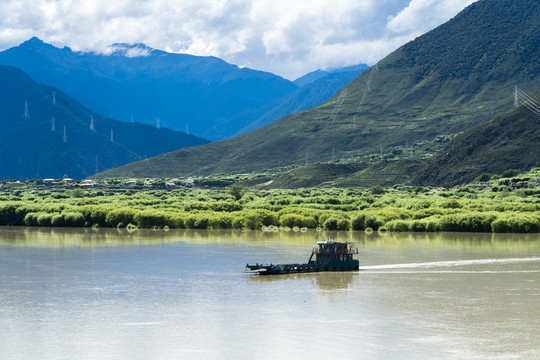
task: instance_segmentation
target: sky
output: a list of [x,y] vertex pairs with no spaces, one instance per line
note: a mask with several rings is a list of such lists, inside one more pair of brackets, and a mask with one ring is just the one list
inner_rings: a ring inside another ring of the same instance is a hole
[[271,72],[292,80],[316,69],[330,69],[362,63],[373,64],[407,42],[445,22],[476,0],[146,0],[0,0],[0,51],[15,46],[35,36],[58,47],[68,46],[77,51],[106,52],[109,45],[116,43],[143,43],[153,48],[173,52],[204,56],[215,56],[235,65]]

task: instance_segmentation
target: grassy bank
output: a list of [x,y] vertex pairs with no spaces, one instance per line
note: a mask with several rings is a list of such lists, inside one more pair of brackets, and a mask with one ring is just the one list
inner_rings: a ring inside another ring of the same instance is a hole
[[449,190],[418,187],[397,186],[390,188],[310,188],[290,190],[255,190],[239,186],[234,192],[231,188],[208,189],[194,188],[187,184],[177,186],[172,190],[149,188],[132,189],[105,185],[85,189],[63,183],[52,185],[38,183],[4,182],[0,189],[0,225],[15,225],[54,227],[116,227],[214,229],[258,229],[265,228],[280,229],[323,228],[331,230],[406,231],[424,232],[441,231],[464,232],[531,233],[540,232],[540,188],[533,185],[525,189],[511,190],[508,186],[525,179],[535,181],[540,174],[540,169],[534,169],[530,174],[492,180],[487,188],[480,190],[478,183]]

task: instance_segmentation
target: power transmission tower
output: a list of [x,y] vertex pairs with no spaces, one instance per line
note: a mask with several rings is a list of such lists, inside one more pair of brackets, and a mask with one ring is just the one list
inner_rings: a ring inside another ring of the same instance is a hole
[[515,85],[514,90],[514,107],[517,107],[519,105],[518,92],[518,87],[519,86]]
[[156,122],[157,124],[156,125],[157,129],[160,129],[160,119],[161,118],[157,117]]
[[56,91],[52,91],[52,105],[56,105]]
[[67,137],[66,126],[64,125],[63,141],[65,143],[67,143]]
[[51,127],[50,131],[53,132],[57,131],[56,130],[55,125],[55,117],[52,117],[51,120]]
[[28,102],[26,100],[25,103],[25,109],[23,115],[23,119],[27,119],[30,118],[28,106]]
[[380,160],[382,161],[383,160],[383,156],[382,145],[380,145]]
[[91,117],[90,130],[93,131],[95,131],[94,123],[94,119],[92,115]]
[[110,141],[113,142],[114,142],[114,136],[113,129],[111,129],[110,136]]

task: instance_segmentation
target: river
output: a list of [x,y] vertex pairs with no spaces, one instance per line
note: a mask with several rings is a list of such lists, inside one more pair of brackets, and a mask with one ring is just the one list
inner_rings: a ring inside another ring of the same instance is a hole
[[246,262],[305,262],[315,241],[324,239],[325,234],[316,232],[204,231],[173,230],[57,229],[5,227],[0,230],[0,357],[7,360],[26,359],[399,359],[537,359],[540,352],[540,235],[445,234],[404,234],[349,232],[337,234],[337,240],[357,241],[361,271],[342,273],[318,273],[261,277],[242,274]]

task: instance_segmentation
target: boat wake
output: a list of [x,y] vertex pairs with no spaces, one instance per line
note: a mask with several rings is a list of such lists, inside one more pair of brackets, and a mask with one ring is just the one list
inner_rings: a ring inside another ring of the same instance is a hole
[[540,262],[540,257],[530,257],[528,258],[516,258],[494,259],[483,259],[465,260],[443,261],[432,262],[414,263],[393,264],[383,265],[366,266],[360,267],[359,271],[366,270],[381,270],[404,269],[424,269],[446,267],[453,267],[474,265],[497,264],[514,264],[532,262]]

